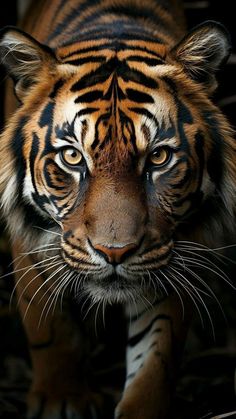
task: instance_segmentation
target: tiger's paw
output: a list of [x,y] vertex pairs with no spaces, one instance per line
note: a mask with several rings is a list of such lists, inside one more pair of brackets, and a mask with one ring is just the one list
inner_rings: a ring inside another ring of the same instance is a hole
[[28,395],[27,404],[28,407],[27,412],[27,419],[102,419],[100,402],[99,397],[101,396],[94,395],[90,398],[86,397],[81,397],[81,395],[77,395],[61,397],[60,398],[52,397],[48,395],[40,393],[31,393]]

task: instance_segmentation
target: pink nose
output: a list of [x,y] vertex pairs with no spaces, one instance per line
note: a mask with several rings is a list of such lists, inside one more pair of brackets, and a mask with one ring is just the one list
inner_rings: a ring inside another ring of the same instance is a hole
[[99,253],[110,263],[113,264],[117,264],[121,263],[124,259],[134,252],[137,247],[137,245],[132,243],[121,247],[106,247],[100,244],[94,245],[94,247],[97,251]]

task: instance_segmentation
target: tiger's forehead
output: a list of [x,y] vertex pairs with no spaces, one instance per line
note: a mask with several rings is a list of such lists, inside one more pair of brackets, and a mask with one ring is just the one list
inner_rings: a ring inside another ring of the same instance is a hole
[[[79,77],[75,74],[67,85],[67,91],[58,96],[55,109],[56,133],[55,143],[59,146],[64,140],[71,142],[81,150],[89,154],[95,156],[103,150],[114,148],[121,151],[124,147],[131,153],[142,153],[146,150],[154,148],[160,136],[160,129],[162,138],[166,137],[172,138],[175,142],[173,124],[176,114],[175,100],[164,82],[159,77],[147,75],[144,80],[139,80],[139,73],[133,72],[129,76],[126,69],[115,66],[115,71],[110,70],[115,63],[111,63],[104,69],[110,71],[105,75],[99,71],[88,80],[83,80],[83,76]],[[124,62],[119,65],[124,67]],[[168,131],[168,136],[163,131]]]

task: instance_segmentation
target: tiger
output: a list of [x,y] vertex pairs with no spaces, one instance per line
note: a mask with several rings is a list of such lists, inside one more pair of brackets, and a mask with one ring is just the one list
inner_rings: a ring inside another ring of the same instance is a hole
[[[202,302],[204,291],[210,292],[208,284],[196,273],[202,259],[191,257],[191,251],[204,250],[234,235],[236,184],[235,145],[233,129],[213,100],[217,84],[216,73],[229,57],[231,46],[230,36],[224,26],[214,21],[206,21],[187,32],[182,2],[176,0],[41,0],[32,3],[19,28],[12,26],[3,28],[0,33],[0,60],[10,78],[6,96],[6,123],[0,139],[0,179],[1,211],[10,235],[15,268],[15,287],[20,312],[28,340],[33,370],[32,384],[27,397],[28,419],[100,418],[131,419],[165,419],[170,417],[176,377],[196,301]],[[93,325],[96,313],[110,306],[122,307],[126,325],[126,376],[122,392],[112,414],[107,415],[106,404],[101,394],[90,387],[87,379],[90,359],[89,334],[84,331],[85,320],[79,315],[81,302],[88,304]],[[72,301],[77,303],[79,321],[75,321],[71,311]],[[205,264],[205,276],[211,265]]]

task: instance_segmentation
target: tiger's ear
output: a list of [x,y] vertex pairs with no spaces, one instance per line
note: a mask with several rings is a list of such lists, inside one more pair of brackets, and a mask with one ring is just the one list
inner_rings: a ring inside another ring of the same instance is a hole
[[224,26],[217,22],[213,21],[207,21],[194,28],[172,49],[172,56],[183,65],[184,69],[189,75],[191,78],[204,84],[212,91],[216,88],[215,72],[227,61],[231,51],[231,43],[229,34]]
[[56,62],[56,58],[52,50],[48,47],[42,44],[41,44],[29,35],[15,27],[4,27],[0,32],[0,62],[5,68],[8,75],[10,75],[14,82],[15,86],[15,92],[17,97],[21,101],[26,93],[28,88],[38,80],[38,76],[44,65],[52,67]]

